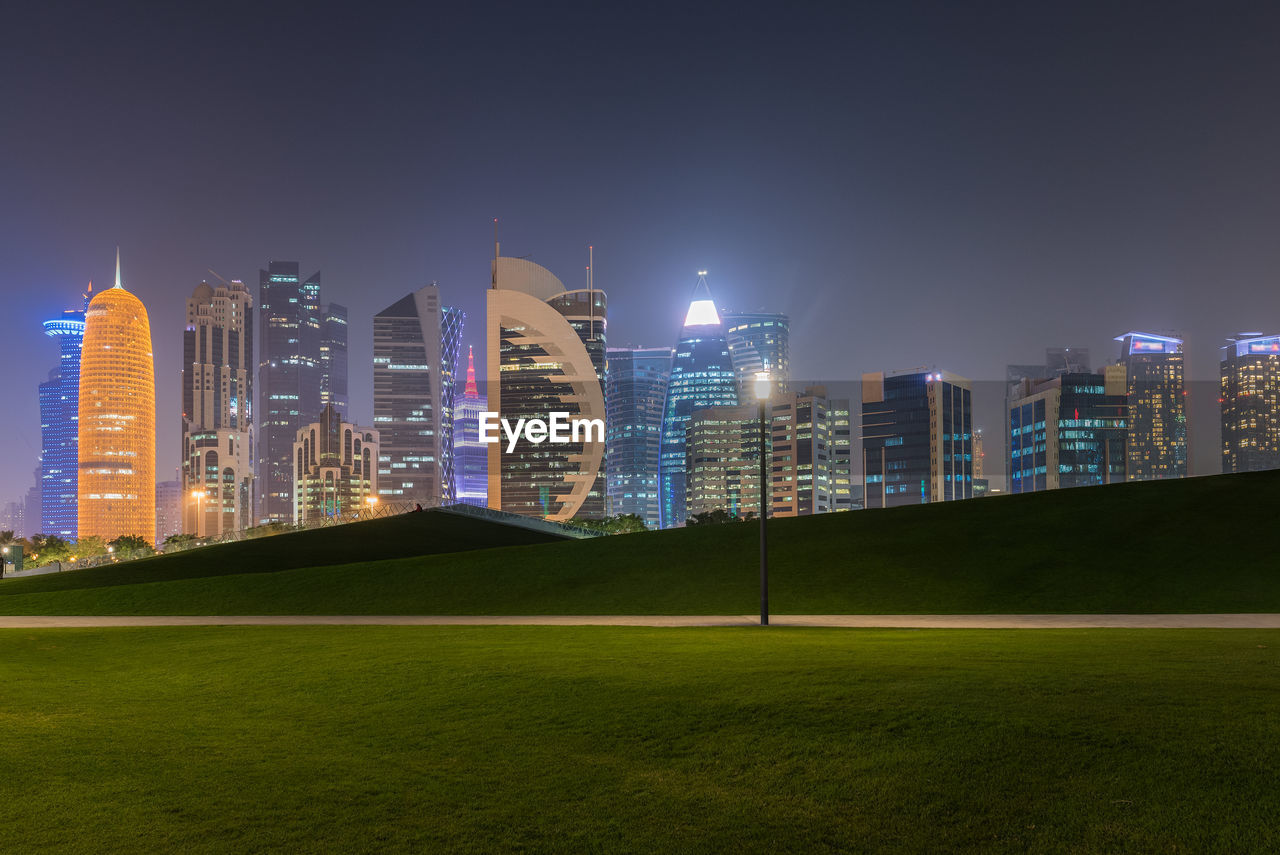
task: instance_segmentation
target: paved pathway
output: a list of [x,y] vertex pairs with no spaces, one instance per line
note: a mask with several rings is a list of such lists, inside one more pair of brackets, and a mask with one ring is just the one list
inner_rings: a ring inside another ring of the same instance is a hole
[[[706,616],[355,616],[0,616],[0,629],[7,628],[181,626],[302,625],[466,626],[501,625],[683,627],[748,626],[758,624],[758,615]],[[1170,614],[1050,615],[775,615],[770,618],[773,626],[892,628],[1026,629],[1035,628],[1280,628],[1280,614]]]

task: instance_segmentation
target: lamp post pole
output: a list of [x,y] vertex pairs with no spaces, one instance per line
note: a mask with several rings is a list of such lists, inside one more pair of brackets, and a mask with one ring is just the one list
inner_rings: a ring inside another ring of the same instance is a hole
[[756,374],[755,389],[759,407],[760,433],[759,455],[760,461],[759,509],[760,529],[760,626],[769,626],[767,547],[768,487],[769,462],[768,457],[768,442],[769,424],[767,418],[767,405],[771,390],[771,383],[767,371]]

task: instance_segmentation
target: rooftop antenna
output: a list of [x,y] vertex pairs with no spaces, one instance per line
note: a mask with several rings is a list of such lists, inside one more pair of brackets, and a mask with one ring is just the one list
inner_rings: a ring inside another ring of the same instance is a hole
[[587,269],[588,277],[589,322],[589,331],[588,342],[594,342],[598,340],[595,329],[594,322],[594,287],[593,282],[594,278],[593,261],[593,245],[589,245],[589,261]]
[[232,284],[225,279],[215,271],[210,268],[208,271],[211,274],[225,285],[231,286],[229,285]]
[[498,228],[498,218],[493,218],[494,238],[494,257],[492,271],[492,276],[491,289],[497,289],[497,272],[499,253]]

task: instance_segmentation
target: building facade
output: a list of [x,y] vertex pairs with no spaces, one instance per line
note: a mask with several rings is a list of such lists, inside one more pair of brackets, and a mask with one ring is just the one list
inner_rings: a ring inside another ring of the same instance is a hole
[[289,522],[294,518],[292,446],[298,430],[316,421],[320,413],[322,380],[321,359],[322,324],[319,271],[303,282],[297,262],[271,261],[266,270],[260,270],[259,311],[257,442],[257,522]]
[[1120,363],[1126,367],[1128,402],[1127,479],[1143,481],[1186,477],[1188,470],[1188,454],[1183,343],[1181,338],[1137,332],[1130,332],[1115,339],[1122,343]]
[[[333,406],[341,412],[347,412],[349,407],[348,370],[348,308],[342,305],[330,302],[321,307],[321,331],[319,347],[320,389],[320,407]],[[313,278],[318,288],[320,275],[318,271]]]
[[1220,401],[1222,456],[1222,472],[1227,473],[1264,470],[1280,468],[1280,335],[1239,338],[1225,347],[1220,367]]
[[454,497],[456,502],[484,507],[488,504],[487,462],[488,452],[486,445],[479,439],[479,423],[481,413],[487,409],[485,397],[479,393],[475,372],[473,351],[469,347],[467,369],[463,393],[456,406],[453,435]]
[[771,417],[771,517],[801,516],[852,509],[851,439],[848,424],[850,406],[848,399],[830,399],[824,386],[814,386],[795,393],[776,396],[769,406]]
[[971,384],[967,379],[942,371],[915,371],[896,374],[875,373],[862,375],[863,411],[862,415],[864,491],[866,508],[879,508],[972,498],[972,419]]
[[731,360],[738,377],[740,400],[747,400],[751,394],[751,385],[759,372],[768,372],[777,392],[785,392],[790,375],[789,364],[789,319],[786,314],[762,312],[735,312],[726,310],[721,316]]
[[[79,385],[85,322],[84,310],[66,310],[60,317],[43,322],[44,333],[59,342],[59,363],[39,389],[41,431],[40,516],[30,522],[39,532],[72,541],[77,537],[79,413]],[[92,282],[83,298],[85,310],[92,297]]]
[[666,528],[683,525],[686,516],[687,428],[694,410],[710,407],[738,406],[739,402],[738,376],[733,364],[721,320],[711,296],[705,272],[701,272],[675,348],[664,408],[660,453],[661,525]]
[[128,534],[155,543],[155,393],[153,352],[147,311],[138,298],[123,288],[118,254],[115,286],[93,296],[86,313],[79,396],[78,537],[97,536],[109,541]]
[[1124,366],[1107,366],[1102,373],[1067,373],[1049,380],[1025,381],[1011,404],[1009,416],[1012,466],[1010,470],[1010,492],[1020,493],[1122,482],[1126,477],[1127,453],[1127,386]]
[[254,318],[252,297],[243,282],[234,281],[216,286],[202,281],[187,300],[183,342],[182,393],[182,422],[180,479],[184,498],[182,532],[206,538],[251,527],[254,523],[254,458],[253,433]]
[[158,482],[156,486],[156,545],[162,545],[169,537],[183,533],[183,521],[184,495],[181,478],[168,481]]
[[491,287],[486,296],[487,388],[489,409],[515,425],[520,418],[546,420],[552,412],[566,413],[570,419],[599,422],[599,436],[593,428],[569,443],[533,442],[523,436],[509,453],[505,441],[487,445],[487,500],[490,508],[558,521],[603,517],[605,510],[605,445],[603,431],[606,416],[604,392],[607,298],[600,289],[568,290],[550,271],[526,259],[500,257],[495,246]]
[[373,316],[374,357],[374,423],[379,432],[381,454],[378,459],[379,495],[384,500],[420,504],[427,508],[455,502],[454,431],[457,359],[465,316],[460,310],[442,305],[438,286],[430,284],[410,294]]
[[293,454],[293,486],[294,506],[293,523],[303,523],[326,517],[332,517],[365,509],[378,502],[378,485],[377,464],[379,453],[379,431],[343,421],[340,412],[330,405],[323,409],[319,420],[302,428],[296,433]]
[[606,375],[606,401],[607,489],[610,515],[630,514],[641,517],[649,528],[658,528],[661,522],[660,495],[660,453],[663,411],[672,362],[672,349],[668,347],[615,348],[609,348]]
[[[757,407],[733,405],[702,408],[693,411],[686,425],[686,497],[685,518],[723,509],[733,517],[760,516],[760,479],[761,425]],[[766,442],[765,454],[769,453]]]

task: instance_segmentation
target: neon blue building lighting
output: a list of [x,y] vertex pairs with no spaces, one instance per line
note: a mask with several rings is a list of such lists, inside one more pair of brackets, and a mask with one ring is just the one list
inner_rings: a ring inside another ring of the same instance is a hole
[[682,525],[686,518],[686,431],[693,410],[712,406],[736,406],[739,402],[737,380],[722,322],[715,308],[705,276],[702,271],[676,346],[665,401],[660,448],[661,523],[664,528]]
[[[41,417],[42,452],[40,472],[40,486],[42,497],[39,533],[75,540],[78,532],[78,408],[81,353],[85,327],[85,311],[67,310],[60,316],[42,323],[46,335],[59,341],[59,365],[50,372],[48,380],[38,386]],[[27,528],[35,534],[34,521]]]

